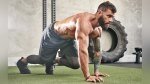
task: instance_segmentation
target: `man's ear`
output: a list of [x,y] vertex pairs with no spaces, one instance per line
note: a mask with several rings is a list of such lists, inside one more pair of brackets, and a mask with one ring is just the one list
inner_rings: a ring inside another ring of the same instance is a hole
[[100,10],[98,10],[98,14],[102,14],[102,11]]

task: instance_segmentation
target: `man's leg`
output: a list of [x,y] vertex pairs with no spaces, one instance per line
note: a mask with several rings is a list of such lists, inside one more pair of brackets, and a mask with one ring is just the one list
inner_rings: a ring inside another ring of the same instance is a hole
[[40,54],[38,55],[31,55],[26,58],[23,58],[23,57],[17,62],[17,66],[21,74],[30,74],[31,73],[27,66],[28,63],[33,64],[45,64],[45,65],[49,64],[48,65],[49,68],[46,67],[48,66],[45,67],[47,68],[45,71],[46,71],[46,72],[48,75],[48,72],[46,70],[49,69],[50,69],[51,70],[51,72],[49,72],[51,75],[52,72],[53,71],[51,69],[50,67],[53,66],[53,65],[57,52],[58,49],[54,49],[43,47],[41,48],[40,49]]
[[40,54],[41,58],[43,61],[44,63],[46,60],[45,66],[45,70],[46,74],[53,75],[53,70],[56,56],[58,49],[52,48],[54,49],[50,48],[41,48],[40,50]]
[[67,66],[68,67],[74,69],[78,69],[80,66],[78,61],[78,57],[77,50],[75,44],[75,42],[74,41],[70,41],[66,44],[68,45],[63,46],[60,50],[60,52],[63,56],[59,59],[57,59],[58,64]]
[[27,65],[28,63],[35,64],[40,64],[40,56],[38,55],[29,55],[27,58],[21,57],[22,58],[18,60],[17,65],[18,68],[21,74],[30,74],[32,72],[28,69]]

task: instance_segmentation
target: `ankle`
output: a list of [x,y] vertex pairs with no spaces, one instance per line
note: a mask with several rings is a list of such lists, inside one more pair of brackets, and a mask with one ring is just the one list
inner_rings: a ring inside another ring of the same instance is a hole
[[27,63],[27,59],[23,57],[22,56],[21,60],[23,63]]

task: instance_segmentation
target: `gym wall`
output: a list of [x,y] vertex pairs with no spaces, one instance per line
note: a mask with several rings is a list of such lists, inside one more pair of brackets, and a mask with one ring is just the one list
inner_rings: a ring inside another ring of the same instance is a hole
[[38,53],[38,49],[40,45],[40,40],[42,32],[42,0],[11,0],[9,1],[8,12],[8,22],[9,40],[9,46],[8,57],[17,57],[26,56],[30,54],[34,54]]

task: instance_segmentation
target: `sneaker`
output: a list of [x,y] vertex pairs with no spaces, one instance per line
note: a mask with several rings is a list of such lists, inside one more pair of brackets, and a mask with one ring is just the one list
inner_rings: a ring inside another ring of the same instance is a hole
[[54,67],[54,65],[50,65],[52,66],[44,66],[46,67],[45,71],[47,75],[53,75]]
[[23,56],[19,61],[18,59],[17,66],[20,72],[20,74],[31,74],[31,73],[27,66],[27,63],[25,63],[21,61],[23,58]]

